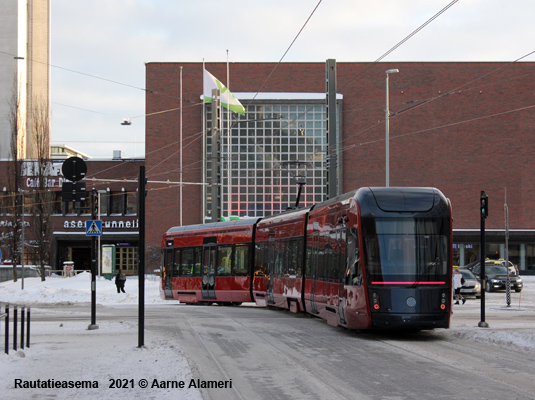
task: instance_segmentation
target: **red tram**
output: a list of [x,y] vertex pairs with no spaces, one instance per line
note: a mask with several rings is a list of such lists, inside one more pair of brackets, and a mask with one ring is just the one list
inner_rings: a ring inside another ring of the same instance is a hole
[[449,327],[451,310],[452,236],[451,204],[436,188],[362,188],[308,208],[294,210],[264,218],[171,228],[163,237],[162,278],[161,293],[163,298],[180,300],[185,303],[230,303],[255,302],[259,306],[271,306],[296,312],[303,311],[324,319],[331,325],[356,329],[387,328],[432,329]]
[[251,289],[251,271],[253,251],[252,247],[257,219],[177,227],[169,229],[164,236],[162,259],[162,279],[161,294],[164,299],[174,299],[186,303],[232,303],[239,304],[253,301]]

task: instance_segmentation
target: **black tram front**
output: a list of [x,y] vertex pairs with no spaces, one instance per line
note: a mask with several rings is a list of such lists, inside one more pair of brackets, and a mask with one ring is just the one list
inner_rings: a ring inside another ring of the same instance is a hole
[[449,328],[451,295],[452,246],[451,241],[451,208],[449,202],[441,192],[434,188],[367,188],[358,192],[358,201],[360,209],[363,258],[363,263],[368,292],[372,328],[397,328],[420,329]]

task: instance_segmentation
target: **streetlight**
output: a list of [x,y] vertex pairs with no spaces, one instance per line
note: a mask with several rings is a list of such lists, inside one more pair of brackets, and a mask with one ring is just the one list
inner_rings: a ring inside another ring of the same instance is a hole
[[389,187],[389,120],[390,116],[389,107],[389,74],[397,73],[400,71],[397,69],[390,69],[386,71],[386,183],[385,187]]

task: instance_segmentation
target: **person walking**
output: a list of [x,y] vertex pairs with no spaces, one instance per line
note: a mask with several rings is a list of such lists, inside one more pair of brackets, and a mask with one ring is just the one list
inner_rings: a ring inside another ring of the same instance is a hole
[[124,286],[125,286],[126,276],[121,270],[119,267],[116,272],[115,281],[115,282],[117,289],[117,293],[125,293]]
[[462,275],[458,269],[454,269],[454,275],[453,273],[452,283],[454,291],[454,299],[457,301],[453,304],[459,305],[459,300],[462,300],[462,304],[465,304],[466,300],[461,294],[461,289],[463,284],[464,278],[463,280]]

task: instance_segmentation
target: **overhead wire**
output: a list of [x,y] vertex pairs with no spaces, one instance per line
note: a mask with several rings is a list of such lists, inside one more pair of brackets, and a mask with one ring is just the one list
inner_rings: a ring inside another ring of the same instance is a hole
[[453,0],[446,6],[438,12],[425,22],[403,39],[391,48],[377,59],[371,64],[362,71],[358,72],[348,83],[350,83],[359,76],[363,74],[376,64],[381,61],[407,41],[414,36],[433,21],[454,5],[459,0]]
[[[451,123],[433,127],[422,129],[415,131],[403,134],[396,135],[390,137],[391,140],[399,138],[441,129],[464,124],[494,117],[523,111],[535,108],[535,104],[527,106],[495,113],[483,116],[471,118],[467,120],[459,121]],[[347,151],[351,149],[365,145],[377,143],[387,140],[384,137],[379,139],[366,142],[354,144],[346,146],[343,151]]]
[[[498,72],[510,66],[535,53],[535,51],[530,51],[530,52],[510,62],[500,66],[469,81],[461,85],[447,91],[437,96],[433,96],[407,108],[398,112],[394,112],[390,118],[393,118],[407,112],[428,104],[434,101],[458,92],[462,90],[472,90],[470,89],[462,89],[467,86],[482,79]],[[347,136],[341,141],[344,142],[361,134],[385,122],[385,120],[383,119],[363,130]],[[487,86],[501,83],[506,80],[490,83],[484,86]],[[532,75],[533,74],[525,74],[527,75]],[[518,79],[516,78],[510,78],[513,79]]]
[[250,102],[254,101],[260,92],[270,79],[273,74],[294,44],[316,11],[323,0],[319,0],[319,1],[305,22],[297,34],[294,38],[291,43],[277,63],[268,76],[264,82],[256,92],[253,98]]
[[[386,52],[373,63],[372,65],[382,60],[415,35],[435,19],[456,3],[459,0],[454,0],[410,34]],[[177,96],[170,96],[144,88],[96,76],[96,75],[76,71],[71,69],[50,64],[52,67],[75,73],[121,85],[141,90],[147,93],[150,93],[162,95],[173,98]],[[320,0],[285,52],[262,85],[258,90],[255,96],[259,94],[261,90],[267,83],[275,71],[289,51],[317,9],[322,1]],[[394,114],[398,115],[411,109],[416,108],[445,96],[446,94],[433,97],[423,102]],[[146,115],[156,115],[156,114],[178,110],[180,108],[176,108],[153,113]],[[372,128],[382,122],[379,122],[356,134],[359,134]],[[453,90],[457,90],[473,82],[473,80]],[[356,75],[353,79],[366,71],[370,67]],[[134,118],[142,117],[143,115],[132,117]],[[96,112],[94,111],[82,109],[83,110],[91,112]],[[0,51],[0,53],[10,54],[6,52]],[[193,105],[203,104],[201,103],[197,103]],[[156,151],[163,149],[159,148]],[[348,139],[345,137],[344,141]],[[62,104],[60,105],[67,106]],[[354,137],[355,135],[350,136]]]

